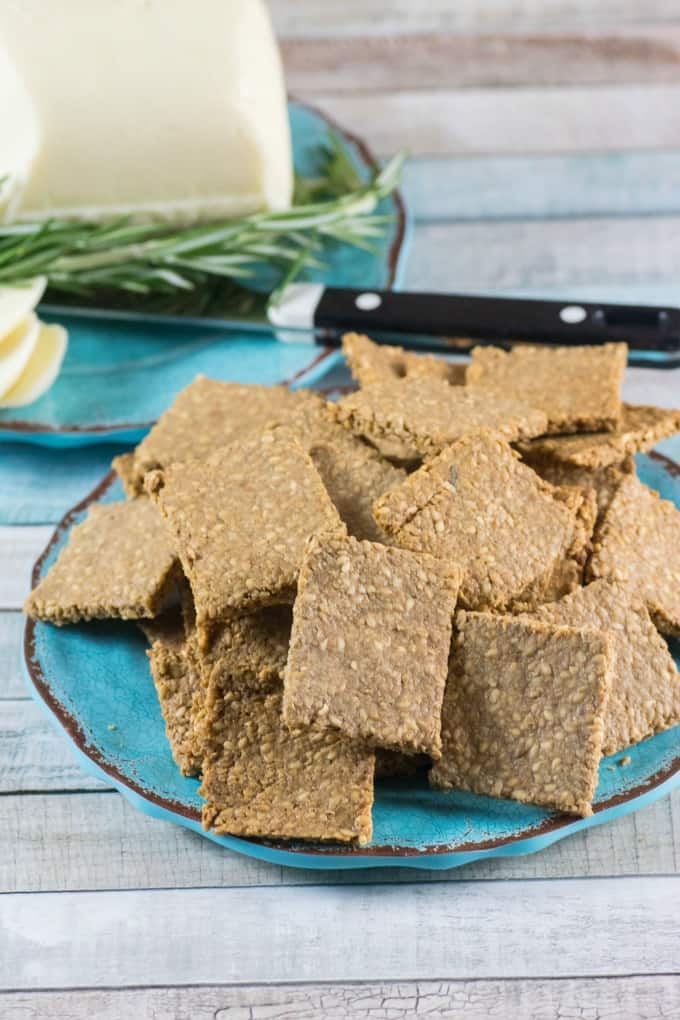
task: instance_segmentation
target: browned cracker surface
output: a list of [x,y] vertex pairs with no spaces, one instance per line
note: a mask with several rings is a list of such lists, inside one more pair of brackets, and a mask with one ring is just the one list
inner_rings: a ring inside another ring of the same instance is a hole
[[203,810],[203,827],[225,834],[367,843],[371,838],[374,766],[373,753],[348,741],[338,733],[298,729],[291,731],[281,723],[281,693],[236,691],[211,682],[208,692],[206,710],[206,756],[200,793],[207,800]]
[[575,486],[594,491],[596,497],[598,514],[602,514],[608,506],[620,483],[626,475],[634,472],[634,460],[629,456],[620,463],[597,468],[582,467],[542,457],[525,451],[522,455],[524,461],[544,479],[555,486]]
[[454,567],[444,574],[430,557],[350,538],[325,540],[323,536],[311,542],[303,562],[295,605],[290,650],[284,678],[284,720],[290,725],[333,726],[348,736],[376,745],[437,756],[440,749],[440,719],[451,636],[451,622],[461,573]]
[[240,615],[268,605],[293,601],[298,571],[307,539],[318,530],[345,530],[313,464],[296,440],[282,429],[270,431],[220,449],[204,461],[172,464],[164,471],[153,472],[146,479],[147,489],[168,523],[193,594],[198,626]]
[[452,363],[430,354],[420,354],[406,351],[402,347],[379,344],[372,341],[365,335],[354,333],[346,333],[342,340],[342,350],[353,377],[362,387],[394,378],[417,377],[439,378],[453,385],[463,385],[465,381],[466,364]]
[[285,427],[290,429],[309,454],[330,496],[350,534],[360,539],[385,542],[387,538],[372,517],[372,503],[382,494],[405,479],[405,472],[389,463],[375,449],[340,425],[335,419],[332,405],[320,399],[306,403],[290,416]]
[[401,444],[401,454],[405,459],[415,455],[430,456],[439,452],[450,443],[481,428],[489,428],[510,441],[538,435],[546,430],[545,413],[533,409],[520,401],[493,394],[472,392],[466,387],[451,386],[440,379],[408,378],[375,384],[343,398],[336,406],[337,419],[353,432],[375,442],[385,439]]
[[274,418],[280,419],[306,402],[317,398],[305,391],[292,391],[282,386],[269,387],[216,381],[201,376],[179,393],[174,402],[138,446],[134,454],[134,485],[141,492],[144,474],[152,469],[168,467],[170,463],[206,458],[218,448],[260,432]]
[[584,588],[580,588],[559,602],[539,607],[535,615],[537,619],[574,627],[586,627],[609,634],[612,654],[612,683],[606,709],[603,754],[609,755],[680,722],[680,677],[665,642],[659,635],[644,606],[635,604],[625,586],[598,580]]
[[635,475],[629,475],[621,483],[611,501],[599,529],[589,567],[591,577],[624,582],[645,603],[654,622],[663,633],[680,636],[680,512],[671,501],[662,499],[659,494],[641,483]]
[[462,788],[480,794],[503,797],[582,815],[591,815],[602,745],[611,658],[607,639],[596,632],[490,614],[460,613],[458,623],[459,630],[445,696],[442,723],[443,755],[430,772],[432,784],[442,788]]
[[227,682],[250,689],[267,688],[281,685],[287,658],[292,620],[292,610],[290,606],[271,606],[256,612],[229,620],[211,629],[208,647],[203,650],[203,671],[219,670]]
[[629,455],[648,450],[661,440],[680,431],[680,411],[649,406],[633,405],[623,403],[620,423],[615,432],[599,432],[560,436],[548,436],[520,444],[520,449],[525,459],[550,462],[594,470],[621,464]]
[[460,593],[461,604],[469,608],[504,608],[521,599],[524,593],[547,581],[571,544],[574,533],[574,513],[554,496],[553,489],[520,461],[507,444],[491,434],[477,434],[458,441],[375,503],[374,512],[379,524],[404,548],[431,553],[443,564],[458,564],[464,572]]
[[201,742],[195,725],[196,701],[201,701],[201,668],[194,639],[186,637],[181,614],[177,613],[166,623],[145,629],[150,636],[156,634],[147,653],[173,758],[184,775],[199,775],[202,763]]
[[119,617],[133,619],[157,616],[166,601],[176,580],[177,564],[173,546],[164,523],[155,507],[146,499],[92,506],[84,522],[72,528],[67,545],[60,553],[58,559],[27,600],[25,610],[29,616],[62,624],[97,618]]
[[606,344],[598,347],[558,347],[518,346],[507,352],[494,347],[474,347],[466,378],[467,387],[494,392],[523,401],[544,411],[548,418],[548,433],[611,430],[617,429],[620,418],[620,390],[627,357],[626,344]]
[[537,604],[556,600],[571,592],[582,583],[585,565],[592,546],[592,539],[597,513],[596,497],[594,491],[573,486],[559,486],[554,488],[554,497],[568,508],[573,516],[573,529],[571,537],[562,557],[557,563],[546,584],[542,584],[528,597],[527,602],[531,602],[532,595]]

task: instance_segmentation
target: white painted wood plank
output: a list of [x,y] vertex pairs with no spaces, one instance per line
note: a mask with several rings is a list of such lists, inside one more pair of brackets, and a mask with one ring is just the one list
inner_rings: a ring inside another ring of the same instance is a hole
[[338,93],[310,94],[307,98],[315,102],[342,125],[365,134],[368,142],[380,156],[404,149],[412,153],[429,155],[573,152],[677,148],[680,135],[680,85],[623,85],[598,87],[431,90],[346,95]]
[[370,35],[328,39],[300,38],[281,41],[288,89],[296,95],[377,91],[497,87],[677,82],[680,78],[680,24],[660,26],[641,25],[544,34],[493,31],[486,34],[444,32],[430,33],[417,29],[411,34]]
[[474,978],[524,978],[676,973],[680,967],[677,912],[680,877],[512,882],[314,887],[43,894],[9,894],[0,898],[0,988],[11,989],[219,983],[389,981]]
[[545,218],[662,215],[680,212],[680,152],[617,152],[561,155],[411,158],[404,168],[402,189],[410,212],[419,225],[426,221]]
[[626,1018],[643,1017],[647,1020],[669,1020],[680,1015],[680,981],[672,977],[650,976],[607,979],[561,979],[550,981],[521,980],[509,982],[494,980],[471,981],[401,982],[394,984],[239,987],[217,987],[15,993],[0,995],[0,1004],[5,1020],[41,1020],[45,1017],[61,1017],[70,1020],[120,1020],[125,1017],[140,1020],[270,1020],[406,1020],[421,1016],[431,1020],[488,1020],[513,1017],[525,1020],[546,1020],[550,1018]]
[[133,809],[120,795],[94,793],[0,797],[0,893],[236,886],[334,884],[369,882],[457,881],[479,879],[531,879],[679,874],[680,818],[680,790],[673,795],[636,814],[578,834],[536,854],[483,861],[446,872],[405,869],[368,869],[355,872],[323,872],[279,867],[234,854],[178,826],[152,819]]
[[20,527],[0,526],[0,610],[12,610],[19,609],[30,590],[30,574],[33,564],[46,545],[54,530],[52,526],[24,526]]
[[343,0],[342,4],[318,0],[268,0],[277,32],[280,36],[327,37],[350,37],[356,35],[380,35],[418,32],[488,32],[507,31],[514,32],[566,30],[570,32],[602,26],[619,26],[629,24],[678,22],[678,8],[674,0],[600,0],[596,4],[589,0],[487,0],[436,0],[415,4],[410,0]]
[[0,612],[0,700],[11,698],[15,699],[27,697],[27,689],[20,672],[20,657],[22,652],[24,621],[22,614],[15,612]]
[[680,262],[680,217],[608,218],[570,220],[424,224],[415,233],[406,272],[406,285],[415,289],[502,292],[583,288],[595,292],[600,288],[619,287],[623,295],[631,287],[653,287],[658,291],[665,285],[668,299],[680,304],[680,288],[675,268]]
[[0,793],[28,791],[98,789],[104,789],[106,785],[92,778],[81,769],[65,741],[48,722],[38,706],[31,700],[9,701],[0,703]]

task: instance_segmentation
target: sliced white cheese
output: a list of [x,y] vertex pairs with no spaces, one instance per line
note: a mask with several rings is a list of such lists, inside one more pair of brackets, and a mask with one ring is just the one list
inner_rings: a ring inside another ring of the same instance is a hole
[[280,59],[266,8],[260,0],[120,0],[105,3],[94,0],[4,0],[0,4],[0,42],[16,66],[38,114],[41,135],[39,151],[15,214],[25,217],[72,216],[98,219],[120,214],[172,222],[191,222],[289,206],[292,192],[292,159],[285,90]]
[[28,180],[39,147],[39,130],[37,116],[27,91],[8,53],[0,47],[0,219],[8,218],[21,199],[21,194]]
[[29,361],[38,340],[40,329],[40,324],[35,314],[31,314],[6,337],[0,346],[0,400],[11,389],[21,376]]
[[10,408],[24,406],[33,402],[45,393],[57,378],[67,347],[67,331],[61,326],[40,323],[38,340],[19,379],[0,400],[0,408]]
[[40,277],[21,285],[0,287],[0,356],[3,351],[3,343],[22,321],[23,322],[34,309],[41,299],[45,290],[47,281],[45,277]]

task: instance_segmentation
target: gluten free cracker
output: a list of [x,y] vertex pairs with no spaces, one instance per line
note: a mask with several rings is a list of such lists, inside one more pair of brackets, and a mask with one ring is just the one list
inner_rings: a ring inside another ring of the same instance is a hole
[[619,584],[598,580],[585,587],[578,589],[560,601],[539,607],[534,615],[536,619],[573,627],[586,627],[606,633],[610,638],[612,657],[612,684],[606,709],[603,755],[613,754],[633,744],[680,722],[680,676],[666,644],[659,635],[643,605],[635,603],[628,589]]
[[134,464],[135,456],[133,451],[128,453],[121,454],[113,458],[111,466],[121,483],[126,496],[130,499],[134,498],[141,493],[138,487]]
[[626,476],[633,473],[635,469],[632,457],[627,457],[620,463],[593,468],[580,466],[543,457],[525,450],[521,457],[541,477],[555,486],[575,486],[585,489],[591,489],[596,495],[598,515],[602,515],[606,510],[621,482]]
[[473,349],[466,377],[466,385],[474,391],[493,392],[522,401],[545,412],[548,418],[546,432],[563,433],[586,431],[615,431],[619,425],[621,414],[620,390],[627,359],[627,346],[623,344],[607,344],[600,346],[548,347],[520,345],[507,352],[495,347],[477,347]]
[[220,623],[211,629],[207,646],[202,649],[203,672],[208,675],[216,669],[233,685],[238,685],[250,690],[267,689],[281,685],[287,659],[292,621],[292,607],[283,605],[270,607]]
[[157,616],[166,603],[178,579],[177,560],[172,540],[156,508],[146,499],[92,506],[84,522],[72,528],[67,545],[60,553],[56,562],[30,595],[25,605],[25,612],[30,616],[60,625],[85,620],[115,617],[137,619]]
[[443,564],[459,565],[463,572],[460,594],[462,607],[505,609],[538,585],[546,584],[568,549],[574,534],[574,513],[554,496],[553,489],[524,464],[504,441],[491,434],[485,433],[461,439],[376,502],[373,510],[379,524],[404,548],[430,553]]
[[490,614],[460,613],[443,709],[442,726],[443,754],[430,773],[432,785],[445,789],[457,788],[497,797],[505,797],[584,816],[591,815],[602,749],[607,695],[609,691],[611,655],[607,638],[593,631]]
[[665,634],[680,636],[680,512],[672,502],[665,500],[631,474],[622,480],[610,503],[599,528],[589,566],[590,578],[602,578],[625,583],[646,606],[658,629]]
[[442,379],[451,385],[465,385],[466,364],[450,362],[431,354],[422,354],[406,351],[402,347],[375,343],[365,335],[354,333],[346,333],[342,339],[342,350],[353,378],[363,387],[392,378],[421,377]]
[[371,813],[373,798],[374,756],[371,751],[349,741],[338,733],[302,728],[291,730],[281,722],[281,692],[248,692],[223,685],[215,674],[208,689],[206,705],[206,754],[200,795],[204,796],[203,825],[219,834],[306,839],[364,844],[370,841],[372,829]]
[[283,386],[250,385],[212,380],[199,375],[196,380],[180,392],[171,406],[161,417],[134,452],[134,467],[130,483],[139,492],[143,491],[143,476],[151,470],[168,467],[171,463],[206,459],[218,448],[260,432],[274,418],[281,419],[307,402],[319,399],[307,391],[292,391]]
[[201,696],[201,665],[194,637],[186,637],[182,613],[176,612],[144,629],[152,642],[147,654],[165,725],[166,733],[173,757],[181,772],[189,777],[200,774],[202,763],[202,743],[196,727],[196,716],[200,710]]
[[387,439],[404,460],[419,456],[433,456],[458,439],[485,427],[510,441],[541,435],[546,429],[547,419],[544,413],[518,400],[500,395],[474,392],[465,387],[451,386],[441,379],[408,378],[375,384],[343,398],[336,404],[336,414],[339,421],[356,434],[364,436],[376,445]]
[[546,462],[594,471],[620,465],[635,453],[648,450],[661,440],[680,431],[680,410],[670,410],[653,406],[633,405],[622,403],[621,420],[614,432],[595,432],[576,435],[548,436],[520,444],[520,452],[528,462]]
[[406,473],[382,457],[375,449],[340,425],[335,418],[332,405],[322,400],[306,403],[290,416],[284,426],[292,431],[310,456],[330,496],[350,534],[357,538],[384,542],[388,539],[372,517],[372,505],[375,499],[405,479]]
[[311,541],[304,558],[294,610],[290,650],[284,678],[284,721],[289,725],[335,727],[348,737],[378,746],[438,756],[440,748],[440,719],[451,636],[451,622],[461,575],[455,566],[444,573],[430,557],[345,537],[328,540],[323,536]]
[[266,432],[215,451],[207,460],[172,464],[164,471],[153,472],[146,478],[146,488],[168,523],[195,600],[197,626],[203,631],[212,624],[268,605],[293,602],[299,568],[307,539],[318,530],[345,531],[339,517],[311,461],[294,437],[282,429]]

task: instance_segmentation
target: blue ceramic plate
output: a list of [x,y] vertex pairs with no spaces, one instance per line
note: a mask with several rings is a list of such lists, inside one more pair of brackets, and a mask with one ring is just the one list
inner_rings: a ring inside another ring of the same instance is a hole
[[[200,372],[217,379],[270,384],[295,381],[311,383],[339,354],[311,343],[281,344],[273,338],[229,331],[214,326],[125,321],[116,317],[44,313],[43,318],[62,322],[69,330],[69,347],[61,375],[45,396],[25,408],[0,410],[0,440],[22,441],[55,447],[78,446],[102,441],[137,442],[179,391]],[[406,226],[404,207],[398,193],[382,201],[377,211],[393,218],[373,253],[337,245],[326,257],[327,268],[315,277],[335,286],[386,288],[397,286],[403,261]],[[365,143],[344,131],[318,111],[297,102],[289,102],[296,170],[304,174],[313,175],[316,155],[332,130],[341,141],[362,176],[367,179],[375,163]]]
[[[135,626],[121,622],[103,622],[63,628],[28,621],[25,638],[25,668],[32,693],[69,740],[86,770],[118,789],[133,804],[151,816],[174,821],[232,850],[280,864],[328,869],[392,865],[442,869],[458,866],[479,858],[523,854],[539,850],[572,833],[634,811],[668,793],[680,780],[680,726],[668,731],[602,761],[594,813],[589,819],[576,819],[521,804],[464,794],[429,791],[425,779],[378,782],[373,813],[373,842],[368,847],[352,848],[242,839],[201,833],[198,781],[182,777],[172,760],[145,653],[145,642]],[[45,573],[68,538],[69,529],[81,520],[92,503],[122,499],[119,485],[110,474],[97,489],[64,518],[34,570],[34,584]],[[657,454],[638,458],[641,479],[680,506],[680,466]]]

